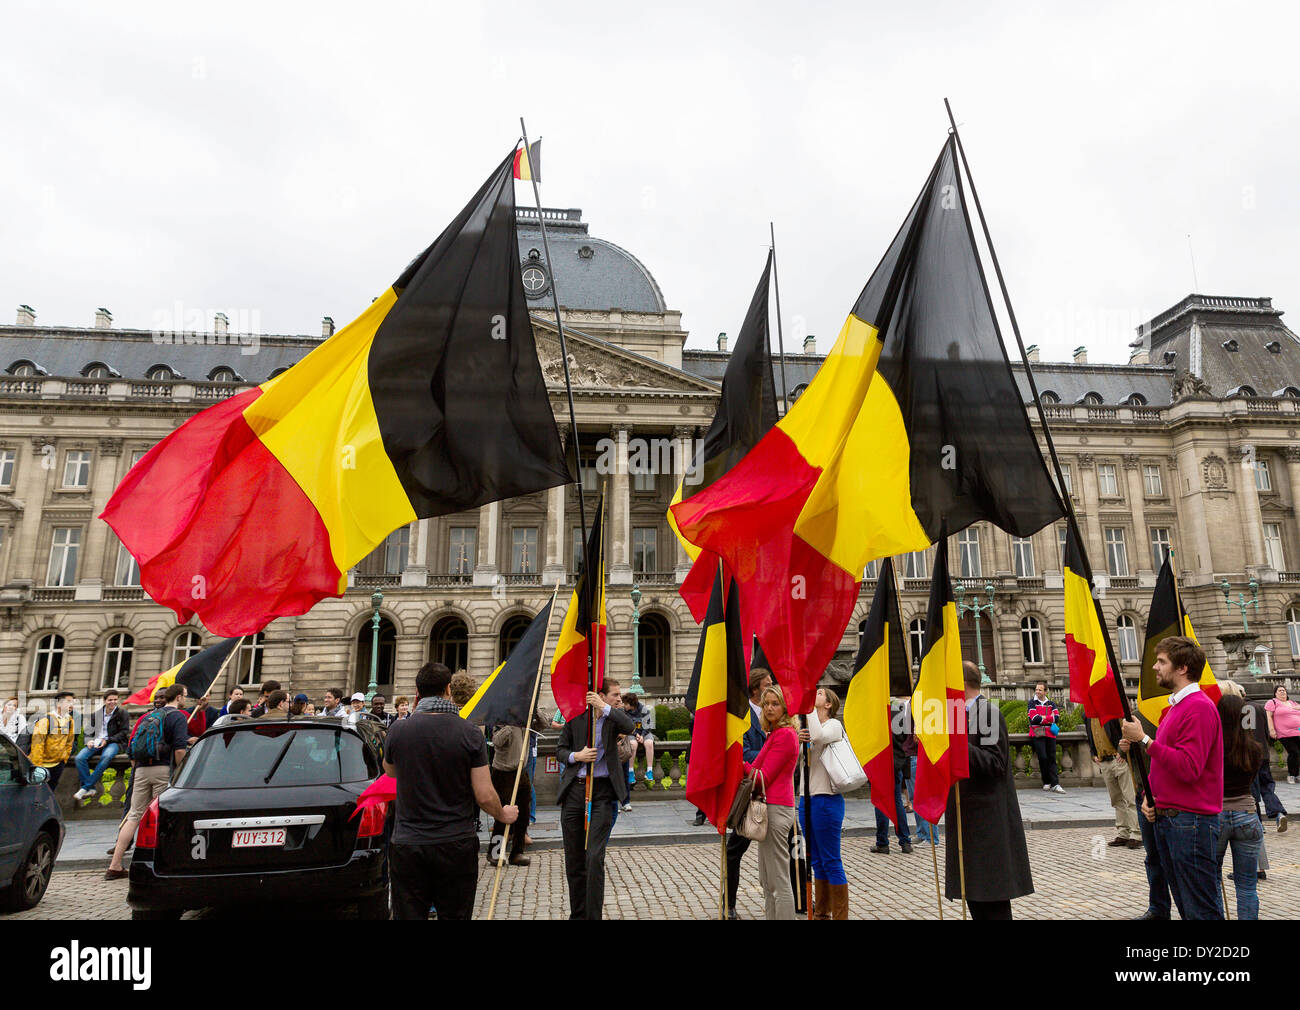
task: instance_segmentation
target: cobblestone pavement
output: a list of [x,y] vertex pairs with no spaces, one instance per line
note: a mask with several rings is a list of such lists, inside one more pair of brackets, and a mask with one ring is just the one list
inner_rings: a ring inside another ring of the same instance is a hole
[[[1026,835],[1037,894],[1012,903],[1017,919],[1124,919],[1145,910],[1146,883],[1140,850],[1106,847],[1111,831],[1085,828],[1028,831]],[[701,919],[715,916],[720,865],[719,843],[625,846],[608,850],[605,916],[612,919]],[[870,838],[845,839],[844,858],[850,882],[850,909],[853,918],[938,918],[930,848],[921,844],[908,856],[892,847],[888,856],[869,853]],[[497,908],[497,918],[548,919],[568,916],[562,852],[555,850],[534,851],[530,868],[504,868]],[[125,881],[104,882],[101,871],[57,870],[45,899],[36,909],[2,919],[128,919]],[[1259,883],[1260,918],[1280,919],[1300,917],[1300,828],[1281,834],[1267,831],[1268,879]],[[762,918],[763,906],[754,853],[745,856],[737,909],[743,918]],[[484,866],[479,877],[477,918],[486,916],[494,871]],[[222,913],[222,919],[282,914],[282,910]],[[350,910],[311,910],[312,917],[348,917]],[[945,917],[960,917],[960,902],[944,902]],[[1226,881],[1230,913],[1236,918],[1232,881]],[[938,850],[939,876],[943,881],[943,843]],[[188,918],[215,914],[206,910],[187,913]]]

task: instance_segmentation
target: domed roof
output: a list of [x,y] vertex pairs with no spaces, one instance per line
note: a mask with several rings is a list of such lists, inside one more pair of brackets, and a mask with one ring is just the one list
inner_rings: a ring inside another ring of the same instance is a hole
[[524,285],[530,304],[549,305],[552,277],[557,285],[560,305],[565,309],[605,311],[616,309],[633,312],[664,313],[666,304],[659,286],[647,268],[632,254],[614,243],[590,236],[579,209],[542,209],[553,264],[548,267],[536,210],[532,208],[517,208],[519,256],[524,268]]

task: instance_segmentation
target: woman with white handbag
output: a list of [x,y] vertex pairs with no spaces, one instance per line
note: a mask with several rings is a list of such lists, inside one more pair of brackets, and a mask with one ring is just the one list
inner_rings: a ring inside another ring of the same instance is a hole
[[[837,718],[841,705],[838,695],[832,689],[822,688],[817,691],[814,710],[807,716],[807,730],[800,733],[801,738],[806,736],[811,745],[810,780],[811,824],[805,823],[803,805],[799,807],[800,824],[806,838],[815,889],[813,919],[848,919],[848,883],[841,857],[841,836],[846,804],[841,791],[856,770],[859,787],[866,779],[847,740],[842,724]],[[848,768],[840,768],[845,748],[847,751]]]
[[[761,696],[762,727],[768,736],[754,763],[744,763],[744,772],[755,777],[755,796],[761,788],[766,806],[765,831],[759,841],[759,879],[765,895],[765,918],[769,920],[793,920],[795,916],[794,898],[789,874],[790,856],[788,838],[795,821],[794,776],[799,747],[797,732],[779,689],[768,687]],[[743,833],[750,837],[748,818]]]

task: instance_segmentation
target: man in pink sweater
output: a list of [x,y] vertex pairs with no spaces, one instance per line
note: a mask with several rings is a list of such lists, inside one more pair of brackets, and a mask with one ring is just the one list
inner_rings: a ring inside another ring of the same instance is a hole
[[1154,808],[1145,798],[1141,809],[1147,820],[1153,822],[1159,858],[1182,919],[1223,919],[1216,854],[1223,795],[1223,753],[1222,724],[1215,704],[1200,690],[1199,681],[1207,661],[1204,653],[1192,639],[1174,635],[1159,642],[1154,667],[1158,684],[1170,690],[1170,703],[1159,724],[1155,741],[1145,734],[1138,720],[1124,720],[1122,748],[1141,742],[1147,746],[1150,759],[1150,786],[1156,802]]

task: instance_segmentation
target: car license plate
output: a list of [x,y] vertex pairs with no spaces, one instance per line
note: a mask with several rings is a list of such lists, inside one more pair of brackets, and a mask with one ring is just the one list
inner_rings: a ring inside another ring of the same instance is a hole
[[260,847],[265,846],[284,846],[286,839],[286,828],[276,829],[244,830],[237,830],[233,832],[232,848]]

